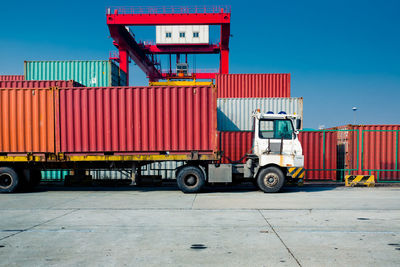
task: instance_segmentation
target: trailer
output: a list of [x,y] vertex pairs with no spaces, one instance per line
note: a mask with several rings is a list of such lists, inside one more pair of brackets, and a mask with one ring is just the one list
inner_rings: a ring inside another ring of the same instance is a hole
[[210,86],[155,87],[82,87],[37,89],[33,88],[0,88],[0,192],[12,192],[33,187],[40,182],[40,171],[50,169],[73,169],[76,176],[84,176],[84,170],[98,169],[129,170],[133,180],[144,178],[141,172],[141,167],[155,162],[172,161],[181,161],[185,163],[175,170],[178,187],[185,193],[199,192],[206,183],[229,183],[240,180],[255,181],[263,192],[278,192],[286,181],[300,181],[304,176],[302,148],[297,136],[302,121],[297,115],[261,113],[259,109],[252,114],[254,128],[253,149],[247,154],[245,164],[234,163],[222,164],[221,159],[223,152],[218,150],[217,111],[217,88]]

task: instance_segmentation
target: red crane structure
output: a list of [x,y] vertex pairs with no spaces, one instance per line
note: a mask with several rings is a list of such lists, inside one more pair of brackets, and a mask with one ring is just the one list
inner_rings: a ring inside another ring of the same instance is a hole
[[[229,73],[229,52],[230,22],[231,12],[229,6],[205,6],[203,7],[124,7],[108,8],[106,16],[109,29],[114,44],[119,51],[119,55],[115,59],[120,63],[120,69],[127,73],[127,82],[129,82],[129,59],[132,59],[137,65],[147,76],[150,82],[154,82],[165,79],[172,79],[176,78],[185,79],[214,79],[216,73],[191,73],[190,76],[182,76],[175,72],[170,71],[163,72],[160,67],[160,63],[156,59],[158,54],[163,54],[176,55],[179,60],[179,54],[220,54],[219,74]],[[126,26],[159,26],[162,25],[220,25],[220,42],[217,44],[165,44],[161,45],[153,44],[146,44],[136,40],[134,35],[130,33]]]

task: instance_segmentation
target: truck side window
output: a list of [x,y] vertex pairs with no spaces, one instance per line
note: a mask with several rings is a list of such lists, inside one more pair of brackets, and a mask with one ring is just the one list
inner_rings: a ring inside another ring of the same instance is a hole
[[266,139],[270,139],[274,137],[274,128],[273,121],[271,120],[260,120],[259,130],[260,138]]
[[270,120],[264,119],[266,120],[260,120],[259,129],[259,137],[263,139],[292,139],[293,133],[293,129],[292,124],[290,120]]

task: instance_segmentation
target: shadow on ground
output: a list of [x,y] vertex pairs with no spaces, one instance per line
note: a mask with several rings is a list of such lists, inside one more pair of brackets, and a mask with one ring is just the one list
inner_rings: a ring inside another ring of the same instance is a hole
[[[162,191],[179,191],[179,189],[175,183],[170,182],[159,186],[144,186],[122,185],[104,186],[106,185],[80,186],[65,186],[61,183],[49,184],[42,184],[32,190],[33,191],[19,193],[19,194],[30,193],[37,193],[51,191],[102,191],[106,192],[108,191],[112,192],[119,191],[147,192]],[[251,183],[240,183],[242,184],[224,185],[207,185],[200,194],[205,193],[209,194],[218,193],[233,193],[254,192],[258,192],[262,193],[258,188]],[[303,186],[285,186],[280,193],[287,194],[301,192],[313,192],[333,190],[341,185],[305,185]]]

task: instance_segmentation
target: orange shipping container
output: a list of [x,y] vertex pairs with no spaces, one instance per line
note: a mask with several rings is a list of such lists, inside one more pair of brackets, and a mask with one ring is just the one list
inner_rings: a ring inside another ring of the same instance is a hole
[[55,152],[55,144],[54,91],[49,89],[14,89],[6,88],[0,90],[0,153],[38,153]]

